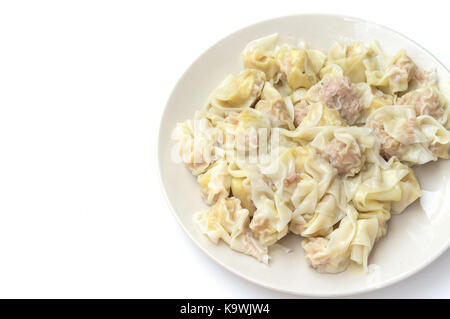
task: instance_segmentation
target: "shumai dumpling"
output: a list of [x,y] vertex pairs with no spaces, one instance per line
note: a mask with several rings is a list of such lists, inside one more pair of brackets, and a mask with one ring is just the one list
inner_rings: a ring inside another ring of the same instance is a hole
[[215,205],[210,208],[200,212],[196,216],[196,221],[200,227],[203,233],[207,235],[213,243],[217,244],[221,238],[232,249],[253,257],[264,263],[269,263],[268,247],[264,246],[254,237],[252,232],[248,229],[249,221],[249,213],[247,209],[243,209],[239,199],[232,197],[230,198],[223,198],[217,201]]
[[286,235],[288,231],[288,225],[291,219],[292,212],[276,194],[274,200],[270,199],[263,195],[255,201],[256,210],[251,221],[249,226],[255,236],[265,247],[273,244]]
[[198,112],[193,120],[189,119],[181,123],[177,123],[176,129],[174,131],[173,138],[177,140],[178,154],[187,167],[189,168],[193,175],[197,176],[205,172],[214,161],[215,155],[215,148],[214,146],[220,138],[219,130],[213,127],[211,122],[202,114]]
[[405,94],[396,101],[396,104],[408,106],[412,107],[415,111],[417,116],[424,115],[428,115],[432,117],[438,121],[445,126],[447,122],[449,117],[448,112],[447,102],[444,97],[436,86],[427,86],[423,87],[420,87]]
[[232,178],[231,177],[228,170],[228,166],[227,162],[223,160],[219,160],[213,164],[206,172],[198,177],[198,181],[200,185],[200,192],[202,196],[207,203],[211,205],[215,203],[219,199],[228,197],[230,191]]
[[272,80],[279,71],[279,66],[276,61],[274,56],[274,52],[277,45],[279,41],[279,37],[276,33],[263,38],[250,42],[244,50],[242,54],[243,58],[244,66],[247,68],[252,68],[260,70],[264,72],[266,76],[267,80]]
[[264,72],[254,69],[246,69],[237,76],[229,75],[218,88],[213,91],[210,98],[210,102],[214,107],[224,108],[241,109],[252,106],[259,97],[264,86],[265,80],[265,76]]
[[340,115],[339,112],[334,109],[328,107],[323,103],[319,103],[311,104],[306,116],[302,120],[298,127],[302,129],[309,127],[332,126],[345,126],[347,125]]
[[243,60],[245,68],[252,68],[260,70],[264,72],[266,76],[266,80],[274,83],[279,81],[280,66],[275,57],[277,51],[281,49],[303,48],[304,47],[303,43],[299,43],[296,39],[280,35],[275,33],[252,41],[246,46],[242,53]]
[[347,77],[354,83],[365,82],[366,80],[366,68],[364,64],[364,60],[372,55],[373,51],[367,46],[360,42],[356,42],[348,45],[345,45],[341,43],[335,43],[330,49],[328,57],[327,64],[335,64],[341,67],[343,71],[343,75]]
[[290,129],[294,129],[293,121],[292,117],[293,109],[291,109],[292,105],[288,99],[285,100],[277,90],[268,82],[266,82],[263,90],[261,95],[261,99],[255,104],[255,109],[270,115],[272,120],[273,127],[280,127]]
[[307,91],[305,95],[306,100],[310,102],[323,102],[329,107],[338,111],[341,116],[348,124],[353,125],[361,118],[362,111],[368,107],[372,98],[370,87],[364,83],[353,84],[344,74],[342,68],[334,64],[329,64],[320,71],[321,80]]
[[291,49],[282,48],[277,51],[275,56],[281,71],[286,78],[288,86],[293,90],[300,88],[309,88],[315,84],[319,80],[318,74],[325,61],[325,55],[321,52],[317,50]]
[[409,81],[413,78],[416,67],[414,63],[406,54],[406,50],[400,50],[394,57],[390,57],[383,53],[377,43],[372,44],[374,50],[377,54],[365,60],[367,83],[376,87],[386,93],[391,94],[399,92],[403,92],[408,89]]
[[448,158],[448,152],[450,141],[450,132],[445,129],[439,122],[429,115],[423,115],[416,117],[414,109],[395,105],[382,107],[371,114],[368,118],[366,125],[371,128],[380,144],[380,152],[386,159],[395,156],[401,161],[410,164],[408,165],[424,164],[430,161],[434,161],[440,158]]

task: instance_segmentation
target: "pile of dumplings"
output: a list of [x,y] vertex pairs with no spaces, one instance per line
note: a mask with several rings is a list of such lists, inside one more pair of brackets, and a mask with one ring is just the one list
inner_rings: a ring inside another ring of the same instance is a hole
[[[194,215],[200,230],[215,244],[221,240],[234,250],[253,257],[264,263],[269,263],[271,247],[290,232],[301,237],[305,257],[310,266],[323,273],[339,273],[353,265],[367,271],[369,256],[376,241],[386,234],[390,215],[401,213],[421,195],[420,185],[411,167],[447,158],[450,141],[449,92],[438,80],[435,70],[420,70],[403,49],[393,56],[384,53],[377,42],[344,44],[335,43],[326,54],[294,39],[274,34],[248,43],[242,54],[244,69],[240,74],[228,76],[211,94],[204,108],[196,113],[194,118],[178,124],[175,130],[179,155],[198,181],[201,195],[210,207]],[[248,155],[253,152],[259,154],[258,160]],[[239,148],[238,139],[245,150]]]

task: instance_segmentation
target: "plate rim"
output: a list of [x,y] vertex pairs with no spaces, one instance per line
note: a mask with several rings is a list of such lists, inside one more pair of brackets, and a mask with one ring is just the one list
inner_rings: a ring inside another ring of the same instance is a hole
[[367,293],[386,288],[406,279],[418,273],[435,261],[450,247],[450,235],[445,244],[432,256],[408,271],[402,273],[379,284],[372,286],[359,288],[348,291],[336,292],[331,293],[323,292],[318,293],[285,289],[269,285],[252,278],[232,268],[207,251],[193,236],[185,227],[169,199],[165,181],[161,173],[162,161],[162,133],[164,120],[168,112],[168,106],[173,97],[176,90],[188,71],[195,64],[214,47],[220,43],[251,27],[270,22],[274,22],[277,20],[307,17],[330,18],[336,18],[374,26],[391,32],[403,38],[412,43],[420,50],[431,58],[435,64],[440,66],[448,73],[450,73],[447,67],[442,63],[430,52],[418,43],[410,38],[399,32],[384,25],[368,20],[352,16],[346,15],[323,13],[300,13],[302,14],[283,15],[268,19],[258,21],[233,31],[215,42],[211,45],[193,60],[179,77],[172,89],[160,117],[157,139],[157,153],[156,151],[158,177],[162,190],[163,196],[169,209],[179,225],[188,236],[193,243],[205,254],[219,265],[235,275],[261,287],[271,290],[295,296],[310,297],[323,297],[321,298],[352,296]]

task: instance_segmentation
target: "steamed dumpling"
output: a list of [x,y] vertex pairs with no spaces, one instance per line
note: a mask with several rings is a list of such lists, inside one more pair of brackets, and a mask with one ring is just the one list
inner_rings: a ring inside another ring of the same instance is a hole
[[247,209],[252,216],[256,208],[252,200],[252,192],[250,180],[248,178],[240,177],[242,178],[236,177],[232,178],[231,185],[231,190],[234,197],[240,199],[242,207]]
[[224,108],[241,109],[252,106],[259,97],[264,86],[265,80],[265,74],[259,70],[253,69],[247,69],[239,74],[237,77],[229,75],[218,88],[213,91],[210,98],[210,102],[214,107]]
[[256,210],[250,224],[250,228],[255,236],[263,245],[268,246],[273,244],[286,235],[288,230],[288,224],[291,219],[292,212],[282,201],[276,194],[273,200],[262,195],[258,200],[255,201]]
[[347,45],[340,43],[336,43],[330,48],[328,57],[327,64],[335,64],[341,67],[343,71],[343,75],[349,78],[352,83],[366,82],[366,68],[364,62],[366,59],[374,54],[373,50],[369,47],[360,42],[356,42],[351,44]]
[[276,34],[275,34],[253,41],[245,48],[242,54],[243,58],[244,66],[247,68],[252,68],[260,70],[264,72],[266,76],[267,80],[272,80],[279,72],[279,66],[274,57],[276,47],[280,45],[280,37]]
[[364,83],[353,84],[344,74],[343,70],[338,65],[329,65],[321,71],[322,77],[321,81],[315,85],[307,92],[306,97],[309,101],[326,103],[325,104],[329,107],[338,111],[342,118],[345,119],[348,124],[355,124],[361,117],[363,110],[369,107],[373,97],[369,86]]
[[255,104],[255,109],[268,114],[272,117],[273,126],[278,127],[283,127],[289,129],[294,129],[292,114],[293,112],[291,104],[283,98],[279,92],[267,81],[261,95],[261,99]]
[[293,90],[300,88],[309,88],[315,84],[318,80],[318,74],[325,60],[325,55],[317,50],[291,49],[285,49],[283,48],[277,51],[275,57],[280,69],[286,80],[289,87]]
[[367,83],[376,87],[386,93],[391,94],[406,91],[408,88],[409,81],[413,78],[416,67],[412,60],[407,56],[405,50],[400,50],[393,58],[383,53],[377,43],[373,43],[373,49],[377,54],[365,60]]
[[352,196],[352,200],[358,211],[367,212],[382,210],[390,210],[391,206],[396,213],[401,212],[421,195],[420,187],[413,171],[407,166],[401,163],[396,159],[392,158],[388,163],[387,168],[383,168],[373,164],[369,165],[362,173],[358,184]]
[[200,192],[202,196],[207,203],[211,205],[217,202],[217,200],[228,197],[230,191],[232,178],[229,173],[227,163],[223,160],[215,162],[207,172],[199,176],[198,177],[198,182],[200,185]]
[[242,208],[239,199],[232,198],[221,199],[212,207],[197,214],[196,220],[203,233],[207,235],[213,243],[217,244],[221,239],[231,247],[232,249],[254,257],[262,262],[267,263],[269,259],[267,247],[263,246],[256,240],[248,229],[249,218],[248,214],[248,210]]
[[346,215],[341,221],[338,228],[337,228],[327,236],[323,237],[319,237],[309,238],[302,241],[302,246],[305,252],[306,259],[310,266],[316,269],[320,272],[329,273],[336,273],[344,271],[348,266],[350,262],[351,246],[350,246],[355,236],[356,230],[357,211],[352,206],[347,206],[346,211]]
[[[319,156],[314,148],[310,147],[299,147],[294,149],[293,153],[295,160],[295,172],[289,175],[295,178],[295,187],[291,195],[291,202],[295,208],[293,212],[290,230],[296,234],[309,235],[327,232],[332,222],[337,216],[338,212],[335,208],[340,205],[341,198],[339,188],[337,184],[332,187],[333,182],[336,172],[330,164],[324,159]],[[325,218],[331,214],[333,215],[325,222]],[[328,192],[328,197],[324,195]]]
[[399,105],[403,105],[408,106],[413,108],[417,116],[424,115],[428,115],[432,117],[445,126],[448,120],[449,115],[447,108],[447,102],[437,87],[433,86],[427,86],[418,88],[405,94],[398,99],[396,103]]
[[371,128],[380,143],[382,155],[386,158],[396,156],[400,161],[405,162],[411,165],[418,164],[422,164],[442,158],[448,158],[448,150],[450,142],[450,132],[445,129],[437,120],[428,115],[423,115],[416,117],[414,110],[406,107],[392,106],[386,106],[379,109],[370,115],[366,125]]
[[[337,171],[340,176],[353,176],[360,171],[365,161],[364,153],[366,146],[360,143],[353,133],[359,134],[356,132],[347,132],[344,130],[337,132],[330,131],[325,131],[316,137],[312,143],[316,147],[321,151],[323,155]],[[367,142],[371,144],[370,146],[373,146],[373,141]],[[366,141],[371,137],[366,136]],[[362,130],[360,135],[364,134]]]
[[181,158],[181,159],[194,175],[198,175],[204,173],[215,160],[215,144],[220,138],[220,132],[212,126],[211,122],[197,112],[196,118],[193,120],[187,120],[182,123],[178,123],[174,132],[174,139],[176,139],[178,143],[178,154]]
[[339,201],[340,197],[339,194],[340,190],[339,187],[335,187],[329,192],[324,196],[322,198],[317,205],[314,213],[311,218],[305,226],[305,229],[300,233],[304,237],[309,237],[326,236],[333,230],[333,226],[338,222],[341,216],[341,212],[339,206]]
[[339,114],[339,112],[326,106],[325,104],[321,103],[314,103],[309,109],[306,116],[302,120],[298,127],[302,129],[309,127],[324,126],[345,126],[346,123]]

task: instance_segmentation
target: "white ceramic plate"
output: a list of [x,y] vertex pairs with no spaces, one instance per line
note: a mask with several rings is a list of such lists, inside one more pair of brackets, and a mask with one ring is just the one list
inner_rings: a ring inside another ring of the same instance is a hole
[[171,95],[162,118],[159,139],[159,165],[163,187],[172,210],[182,226],[192,239],[203,251],[220,264],[237,275],[263,286],[285,292],[313,296],[340,296],[365,292],[387,286],[408,277],[428,265],[446,250],[450,243],[450,207],[448,199],[450,195],[450,161],[443,160],[415,169],[423,190],[423,196],[409,207],[403,214],[393,217],[390,222],[387,236],[377,242],[370,258],[370,272],[365,275],[357,275],[347,272],[335,275],[321,274],[310,268],[305,261],[298,236],[288,236],[282,240],[283,244],[293,249],[293,253],[285,254],[280,251],[273,253],[270,265],[265,265],[252,258],[233,251],[224,244],[214,245],[199,230],[193,221],[193,214],[206,207],[200,196],[199,187],[195,179],[184,165],[172,161],[171,154],[174,143],[170,137],[176,123],[193,117],[195,111],[204,105],[210,92],[230,73],[236,73],[242,69],[240,53],[249,41],[277,32],[284,35],[294,36],[319,49],[326,50],[336,41],[348,42],[357,40],[366,41],[377,39],[386,52],[393,53],[402,48],[406,49],[410,57],[422,68],[436,67],[440,79],[448,79],[448,71],[429,53],[409,39],[387,28],[371,23],[352,18],[328,15],[295,15],[262,22],[236,32],[220,41],[199,57],[182,76]]

